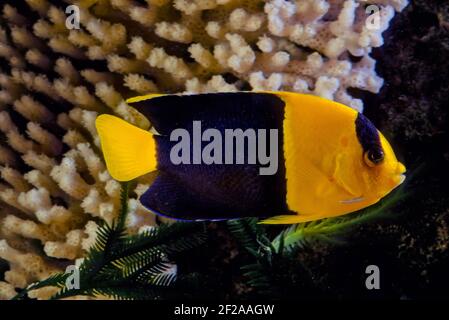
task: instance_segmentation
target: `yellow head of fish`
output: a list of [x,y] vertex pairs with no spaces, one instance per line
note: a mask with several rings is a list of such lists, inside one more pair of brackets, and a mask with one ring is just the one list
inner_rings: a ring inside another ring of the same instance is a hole
[[[284,126],[284,155],[286,163],[287,201],[289,209],[299,213],[296,217],[282,216],[283,223],[291,223],[312,220],[340,215],[356,211],[375,203],[403,182],[405,178],[405,166],[398,161],[390,144],[366,117],[347,106],[312,96],[302,96],[300,101],[296,95],[284,93],[280,96],[286,103]],[[265,223],[281,223],[275,219]]]

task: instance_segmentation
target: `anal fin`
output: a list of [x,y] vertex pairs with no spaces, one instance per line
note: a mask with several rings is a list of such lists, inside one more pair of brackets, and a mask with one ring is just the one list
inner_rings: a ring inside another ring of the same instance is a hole
[[297,215],[283,215],[275,216],[261,221],[258,223],[265,224],[294,224],[318,220],[324,217],[320,216],[314,215],[301,215],[295,214]]

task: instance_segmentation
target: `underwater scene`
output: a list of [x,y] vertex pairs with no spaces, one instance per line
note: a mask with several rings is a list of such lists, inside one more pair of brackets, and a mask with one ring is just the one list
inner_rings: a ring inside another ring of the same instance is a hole
[[[421,300],[449,298],[449,34],[449,1],[434,0],[11,0],[0,1],[0,300],[135,300],[247,302],[321,300]],[[256,310],[249,307],[223,309],[223,313],[270,314],[265,304]],[[192,309],[181,305],[170,314],[206,316],[207,309]]]

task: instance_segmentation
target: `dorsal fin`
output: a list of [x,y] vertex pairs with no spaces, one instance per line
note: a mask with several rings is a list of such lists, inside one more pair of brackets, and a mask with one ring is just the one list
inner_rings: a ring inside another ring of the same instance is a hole
[[271,118],[280,116],[283,112],[283,101],[273,94],[248,92],[225,92],[227,93],[187,94],[173,94],[165,95],[155,94],[129,99],[128,103],[140,113],[146,117],[160,134],[165,135],[170,134],[174,129],[191,127],[193,121],[201,121],[204,125],[213,128],[219,128],[224,126],[237,127],[241,128],[245,127],[247,122],[252,122],[250,127],[263,128],[263,122],[267,122]]
[[152,93],[146,95],[133,97],[126,100],[126,103],[131,104],[143,101],[152,99],[157,97],[164,96],[167,94],[153,93]]

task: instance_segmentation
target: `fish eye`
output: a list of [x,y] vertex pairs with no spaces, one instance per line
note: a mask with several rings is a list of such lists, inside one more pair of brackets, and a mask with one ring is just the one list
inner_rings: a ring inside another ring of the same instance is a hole
[[384,159],[384,153],[382,150],[378,149],[373,149],[366,151],[364,154],[364,160],[366,164],[370,167],[373,167],[381,163]]

